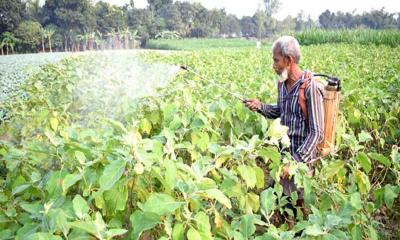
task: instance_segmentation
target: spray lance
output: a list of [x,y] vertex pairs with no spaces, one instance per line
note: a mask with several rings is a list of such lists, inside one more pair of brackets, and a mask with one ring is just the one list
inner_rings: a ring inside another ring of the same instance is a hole
[[[201,79],[209,83],[232,96],[239,100],[243,103],[249,102],[247,101],[249,100],[242,97],[236,93],[230,91],[223,87],[208,79],[207,79],[197,72],[191,69],[190,69],[186,66],[180,66],[181,69],[185,70],[194,74],[197,76]],[[258,109],[257,112],[261,113],[260,109],[259,111]]]

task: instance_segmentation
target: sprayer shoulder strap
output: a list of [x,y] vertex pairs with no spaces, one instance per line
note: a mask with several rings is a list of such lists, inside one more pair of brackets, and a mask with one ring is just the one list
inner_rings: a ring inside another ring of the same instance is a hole
[[298,102],[300,106],[301,110],[306,121],[308,120],[308,113],[306,100],[305,91],[308,87],[310,84],[312,80],[312,78],[306,78],[302,84],[301,85],[299,89]]
[[[306,101],[305,94],[305,90],[308,86],[311,81],[311,78],[306,78],[308,79],[304,79],[304,80],[300,87],[299,91],[299,95],[298,102],[299,104],[304,117],[307,121],[308,118],[308,115]],[[278,82],[278,96],[280,92],[284,82]]]
[[[316,80],[314,81],[319,81],[319,78],[316,78],[310,74],[305,76],[305,78],[299,89],[298,102],[300,106],[301,110],[306,121],[308,120],[308,112],[306,98],[305,94],[306,90],[309,86],[311,82],[311,81]],[[283,84],[283,82],[278,82],[278,94]]]
[[315,77],[312,75],[307,78],[305,78],[299,89],[299,93],[298,102],[300,106],[301,110],[306,121],[308,120],[308,114],[307,103],[306,94],[305,94],[307,90],[310,86],[311,82],[314,81],[316,85],[317,84],[322,84],[322,83],[319,77]]

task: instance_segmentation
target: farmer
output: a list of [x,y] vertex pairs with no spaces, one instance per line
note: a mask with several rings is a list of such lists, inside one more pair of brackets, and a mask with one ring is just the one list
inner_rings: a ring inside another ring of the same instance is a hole
[[[301,55],[299,43],[294,37],[288,36],[282,36],[274,42],[272,47],[273,61],[273,69],[280,77],[278,88],[278,95],[277,104],[266,104],[254,99],[246,101],[246,105],[250,110],[259,112],[267,118],[272,119],[281,118],[281,124],[288,127],[288,134],[291,143],[289,150],[294,160],[298,162],[308,163],[310,167],[312,162],[316,160],[317,154],[316,145],[323,140],[324,128],[324,122],[323,99],[324,89],[322,84],[316,81],[310,81],[304,91],[308,116],[304,116],[298,100],[300,89],[304,81],[312,77],[310,72],[301,70],[298,64],[300,60]],[[297,191],[299,200],[296,204],[304,210],[304,198],[302,189],[297,189],[294,183],[294,178],[289,176],[289,164],[283,167],[283,172],[280,183],[283,187],[283,191],[285,195],[290,197],[293,191]]]

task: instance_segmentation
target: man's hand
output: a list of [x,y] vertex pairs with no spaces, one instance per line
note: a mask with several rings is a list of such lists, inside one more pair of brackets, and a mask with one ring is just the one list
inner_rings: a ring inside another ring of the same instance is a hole
[[283,168],[282,177],[284,178],[288,178],[289,176],[289,169],[290,167],[287,163]]
[[261,110],[262,103],[259,100],[255,99],[249,99],[245,101],[245,103],[246,107],[247,107],[252,111],[256,111]]

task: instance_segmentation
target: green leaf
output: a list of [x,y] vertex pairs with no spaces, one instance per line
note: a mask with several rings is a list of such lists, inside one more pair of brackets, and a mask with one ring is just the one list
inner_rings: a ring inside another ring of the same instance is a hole
[[80,195],[76,195],[73,200],[72,202],[73,204],[73,208],[75,213],[78,218],[83,219],[87,215],[89,211],[89,207],[86,201]]
[[377,233],[373,226],[369,225],[368,226],[370,239],[373,240],[378,240],[379,238]]
[[372,159],[376,160],[382,164],[387,167],[390,167],[391,164],[388,158],[387,159],[384,155],[377,153],[370,153],[369,155]]
[[112,238],[123,235],[128,231],[125,229],[111,229],[106,232],[107,237],[111,239]]
[[351,232],[352,240],[362,240],[362,230],[360,225],[354,225],[352,229],[351,228]]
[[368,177],[362,172],[358,170],[357,170],[355,174],[355,180],[358,186],[360,193],[364,194],[368,193],[371,187]]
[[16,195],[24,191],[30,187],[32,185],[30,184],[23,184],[18,186],[14,188],[13,187],[12,194],[12,195]]
[[35,233],[31,235],[29,235],[28,239],[31,240],[61,240],[63,239],[59,236],[53,235],[49,233],[41,232],[37,232],[39,233]]
[[131,236],[133,240],[137,240],[140,236],[143,231],[151,229],[160,223],[160,216],[157,214],[149,212],[143,212],[139,210],[137,210],[130,216],[130,220],[133,228],[132,234]]
[[238,169],[239,173],[244,180],[248,188],[253,188],[255,187],[257,182],[256,173],[253,167],[242,165],[238,167]]
[[120,178],[122,175],[124,171],[126,162],[123,160],[117,160],[113,161],[108,165],[105,168],[102,175],[99,180],[100,187],[100,191],[105,191],[111,189],[114,185]]
[[360,193],[356,192],[351,194],[351,201],[350,201],[352,206],[356,209],[358,210],[362,209],[362,203],[360,195]]
[[364,131],[361,131],[358,135],[359,142],[367,142],[371,140],[372,140],[372,139],[371,135],[363,130]]
[[59,123],[58,119],[54,117],[50,119],[50,123],[51,127],[54,131],[58,131],[57,130]]
[[174,162],[168,159],[164,161],[164,165],[166,169],[165,176],[165,187],[167,191],[167,193],[170,193],[173,189],[175,186],[177,173],[177,169]]
[[204,192],[206,193],[208,197],[216,199],[216,200],[229,209],[233,208],[232,207],[231,202],[228,197],[226,197],[224,193],[218,189],[209,189]]
[[142,210],[147,213],[148,212],[154,213],[160,216],[164,216],[172,213],[178,208],[184,204],[181,202],[176,202],[174,198],[169,195],[160,193],[153,193],[147,200],[143,205],[143,206]]
[[76,221],[74,222],[70,222],[69,225],[72,228],[74,228],[82,230],[99,238],[100,236],[98,234],[96,226],[92,221],[88,222],[80,221]]
[[151,123],[148,119],[145,118],[140,121],[140,125],[139,126],[142,134],[143,133],[150,134],[152,128],[152,124]]
[[84,165],[86,161],[86,157],[83,152],[79,151],[75,151],[75,157],[81,165]]
[[21,208],[27,212],[35,215],[39,215],[42,210],[43,212],[43,205],[39,203],[22,203],[20,206]]
[[267,134],[271,139],[272,140],[278,140],[282,138],[286,133],[287,135],[288,127],[280,124],[280,119],[275,119],[270,126],[268,130]]
[[209,221],[209,217],[203,212],[198,212],[194,218],[194,219],[196,223],[197,229],[200,235],[202,240],[212,240],[211,227]]
[[341,160],[338,160],[334,161],[325,166],[324,165],[323,172],[325,173],[325,177],[327,178],[331,178],[336,175],[337,175],[338,172],[344,167],[345,163],[345,162]]
[[74,174],[75,173],[66,175],[63,181],[62,185],[63,193],[66,194],[69,188],[82,179],[82,178],[81,174],[78,173]]
[[256,187],[257,189],[261,189],[264,188],[265,183],[265,179],[264,172],[260,167],[255,167],[256,177]]
[[306,235],[315,236],[319,236],[324,235],[326,234],[319,225],[315,224],[314,225],[308,226],[305,228],[305,233]]
[[245,214],[247,215],[243,215],[240,219],[240,232],[244,237],[246,239],[250,239],[250,238],[255,232],[256,228],[254,224],[255,219],[253,214]]
[[280,151],[279,153],[278,149],[275,147],[270,146],[264,149],[261,149],[257,151],[257,155],[262,156],[264,160],[267,164],[268,160],[272,160],[274,162],[280,162],[281,156]]
[[336,226],[337,226],[341,223],[342,219],[338,216],[330,214],[327,215],[327,216],[324,224],[327,229],[332,229]]
[[398,194],[397,191],[397,187],[395,186],[389,185],[391,184],[386,184],[384,188],[384,199],[386,206],[390,209],[392,208],[394,201],[396,198]]
[[107,212],[114,214],[118,211],[124,211],[127,205],[128,195],[128,190],[126,185],[123,180],[122,180],[118,182],[109,190],[108,190],[103,193],[103,198],[105,202],[106,206]]
[[181,223],[175,223],[175,224],[173,228],[172,235],[172,240],[184,240],[185,238],[185,229],[183,224]]
[[48,219],[48,224],[50,228],[50,231],[48,232],[61,232],[65,235],[67,235],[70,229],[67,218],[68,218],[67,214],[62,209],[58,208],[56,209],[50,209],[50,210],[47,216],[49,220]]
[[192,144],[196,146],[202,151],[208,150],[207,149],[208,145],[210,141],[209,136],[206,132],[192,132],[191,136],[192,142]]
[[272,188],[268,188],[261,193],[261,206],[264,211],[268,214],[275,210],[276,206],[276,196],[274,193],[274,189]]
[[366,154],[362,152],[358,153],[356,158],[358,162],[359,162],[361,166],[365,171],[368,174],[371,169],[371,162],[367,155],[368,154]]
[[187,239],[190,240],[203,240],[200,234],[196,229],[192,228],[190,228],[187,233]]

